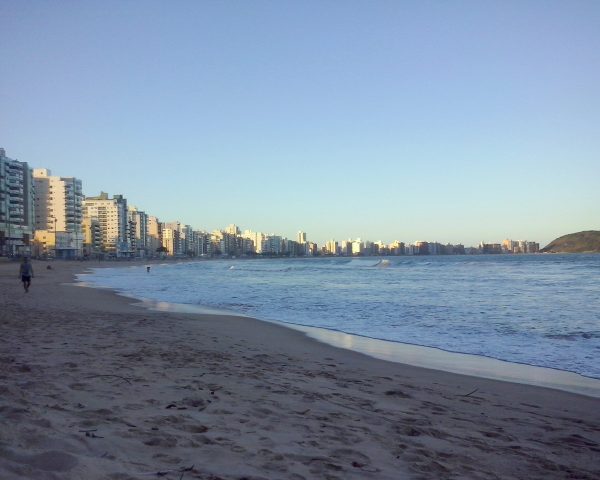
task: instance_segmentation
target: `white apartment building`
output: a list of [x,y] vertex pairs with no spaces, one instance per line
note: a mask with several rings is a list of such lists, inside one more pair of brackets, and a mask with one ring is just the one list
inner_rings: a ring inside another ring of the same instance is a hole
[[271,235],[266,235],[264,247],[262,252],[274,255],[281,255],[284,251],[284,241],[283,237],[277,235],[269,234]]
[[147,246],[150,257],[157,255],[159,249],[163,247],[162,236],[162,225],[159,220],[156,216],[148,216],[147,221]]
[[239,227],[235,224],[231,224],[226,228],[225,233],[227,233],[235,236],[240,235],[240,231]]
[[196,250],[195,254],[198,256],[212,256],[212,249],[211,234],[207,232],[201,231],[194,231]]
[[130,207],[128,211],[129,221],[129,240],[136,257],[145,257],[150,254],[148,246],[148,220],[149,216],[144,212],[137,209],[137,207]]
[[311,254],[310,244],[307,240],[307,233],[302,231],[298,231],[297,236],[298,250],[299,248],[298,254],[306,256],[310,256]]
[[82,256],[83,239],[82,226],[83,216],[82,207],[83,197],[81,180],[71,177],[52,176],[49,169],[40,168],[33,170],[33,177],[35,188],[35,236],[38,253],[53,254],[58,258],[76,258]]
[[251,240],[253,243],[253,252],[259,254],[260,254],[267,249],[265,239],[265,235],[260,232],[256,232],[249,230],[245,230],[242,235],[243,238]]
[[399,255],[404,254],[404,243],[397,240],[394,241],[394,242],[389,245],[390,250],[393,255]]
[[330,240],[326,242],[325,248],[328,253],[332,255],[337,255],[338,253],[338,242],[334,240]]
[[173,256],[178,255],[180,246],[179,248],[180,241],[179,236],[179,232],[178,228],[172,228],[172,226],[166,226],[171,224],[164,224],[162,228],[162,243],[167,252],[168,255]]
[[352,242],[352,255],[360,255],[362,254],[364,249],[364,245],[360,238],[359,238]]
[[108,193],[102,192],[98,197],[86,197],[83,204],[83,214],[86,225],[92,225],[95,218],[100,229],[101,245],[100,249],[101,253],[121,257],[133,256],[129,239],[129,227],[127,203],[126,199],[121,195],[114,195],[112,199],[108,198]]
[[196,250],[195,242],[195,238],[192,227],[189,225],[183,224],[179,221],[175,221],[173,222],[166,222],[162,224],[162,238],[163,246],[167,249],[167,253],[172,256],[183,255],[194,255]]
[[31,244],[33,239],[34,225],[34,192],[32,172],[27,163],[18,161],[7,157],[4,149],[0,147],[0,255],[31,254]]
[[341,255],[346,256],[351,256],[352,254],[352,240],[350,239],[348,240],[343,240],[341,243],[340,247],[341,251]]
[[195,247],[195,238],[193,233],[193,229],[190,225],[186,224],[180,226],[180,230],[181,248],[183,254],[189,256],[194,255]]
[[213,251],[222,255],[237,256],[242,254],[242,250],[243,237],[233,234],[227,232],[229,231],[214,230],[211,235],[211,240],[213,247]]
[[183,224],[179,221],[175,221],[173,222],[165,222],[162,226],[162,232],[163,246],[167,249],[167,253],[172,256],[183,255],[187,255],[194,248],[192,247],[193,237],[192,228],[188,225]]

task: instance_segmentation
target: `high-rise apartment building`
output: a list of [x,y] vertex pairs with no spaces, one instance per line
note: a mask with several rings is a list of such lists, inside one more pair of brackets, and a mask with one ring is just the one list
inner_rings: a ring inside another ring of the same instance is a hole
[[364,246],[364,244],[360,238],[358,238],[352,242],[352,255],[356,256],[361,255],[363,254]]
[[350,239],[348,240],[342,240],[340,246],[340,254],[343,256],[351,256],[352,254],[352,240]]
[[281,255],[284,251],[284,242],[283,237],[277,235],[269,234],[271,235],[266,235],[265,240],[264,248],[263,249],[263,253],[267,253],[271,255]]
[[114,195],[112,199],[108,197],[108,193],[102,192],[99,196],[93,197],[86,197],[83,204],[84,217],[86,226],[94,224],[93,220],[96,219],[100,229],[101,243],[101,252],[110,255],[114,255],[118,257],[126,257],[134,255],[131,249],[129,234],[129,222],[127,204],[126,199],[121,195]]
[[326,242],[325,249],[327,253],[333,255],[337,255],[338,253],[338,242],[334,240],[330,240]]
[[84,257],[96,258],[102,254],[102,231],[98,217],[92,217],[84,216],[82,225],[83,239],[83,253]]
[[35,235],[36,243],[40,248],[39,253],[52,253],[58,258],[76,258],[82,255],[83,238],[82,227],[83,216],[82,207],[83,196],[81,180],[71,177],[52,176],[49,169],[40,168],[33,170],[33,177],[35,188]]
[[238,226],[234,224],[230,224],[225,231],[227,233],[235,236],[240,235],[240,230]]
[[162,236],[163,246],[167,249],[167,253],[172,256],[181,255],[194,255],[196,250],[195,239],[192,227],[189,225],[183,224],[179,221],[167,222],[162,224]]
[[129,242],[136,257],[145,257],[153,252],[149,252],[148,243],[148,220],[149,216],[144,212],[137,209],[137,207],[130,207],[128,211],[129,221]]
[[27,163],[12,159],[7,157],[4,149],[0,147],[0,254],[4,255],[27,254],[31,253],[31,244],[33,239],[34,225],[34,190],[32,172]]
[[212,256],[212,246],[211,237],[210,233],[202,231],[196,231],[194,232],[196,248],[196,252],[195,252],[197,256]]
[[181,224],[180,228],[181,248],[184,255],[193,256],[195,249],[195,238],[193,233],[193,229],[190,225],[186,224]]
[[238,256],[242,254],[243,242],[243,238],[235,234],[228,233],[229,229],[226,231],[213,231],[211,237],[211,241],[213,245],[213,251],[221,255],[234,256]]
[[149,255],[154,256],[161,250],[163,246],[162,237],[162,225],[159,220],[156,216],[148,216],[147,223],[147,244]]
[[173,223],[165,223],[162,227],[162,241],[167,254],[171,256],[175,256],[180,254],[181,250],[179,233],[179,229],[176,225],[174,228]]
[[393,255],[403,255],[405,252],[405,245],[404,243],[397,240],[395,241],[389,245],[390,253]]
[[304,256],[311,256],[310,244],[307,240],[307,236],[306,232],[298,231],[297,238],[297,255]]
[[35,230],[53,230],[56,225],[57,231],[70,232],[80,232],[83,217],[82,210],[83,197],[81,180],[71,177],[51,176],[51,170],[41,168],[32,170],[35,188]]
[[[266,251],[266,247],[265,236],[262,232],[255,232],[251,230],[245,230],[242,235],[242,237],[251,241],[252,241],[252,253],[260,254]],[[244,252],[248,253],[246,249]]]
[[172,256],[183,255],[187,255],[193,248],[193,234],[192,228],[188,225],[183,224],[179,221],[167,222],[162,225],[162,232],[163,246],[167,249],[167,253]]

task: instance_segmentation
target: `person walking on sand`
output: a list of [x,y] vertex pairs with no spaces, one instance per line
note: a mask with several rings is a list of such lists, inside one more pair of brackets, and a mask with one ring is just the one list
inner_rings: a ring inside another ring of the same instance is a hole
[[25,292],[28,292],[31,283],[31,279],[34,275],[32,265],[27,257],[24,257],[22,262],[20,266],[19,275],[21,278]]

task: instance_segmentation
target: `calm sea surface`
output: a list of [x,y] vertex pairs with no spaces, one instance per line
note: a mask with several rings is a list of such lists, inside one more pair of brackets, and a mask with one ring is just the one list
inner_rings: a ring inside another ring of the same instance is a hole
[[366,258],[356,259],[341,258],[230,260],[201,261],[187,264],[153,265],[149,274],[144,266],[97,269],[80,279],[94,285],[110,287],[126,295],[145,300],[195,305],[233,312],[265,320],[319,327],[380,339],[440,348],[449,351],[481,355],[508,361],[565,370],[600,379],[600,255],[486,255],[482,256],[450,256]]

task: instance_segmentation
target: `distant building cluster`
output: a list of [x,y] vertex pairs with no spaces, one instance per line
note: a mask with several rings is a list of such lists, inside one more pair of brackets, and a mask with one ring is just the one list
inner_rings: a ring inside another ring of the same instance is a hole
[[350,239],[339,242],[332,240],[328,241],[322,249],[322,255],[355,256],[387,256],[410,255],[448,255],[465,254],[465,247],[460,244],[455,245],[449,244],[443,245],[436,242],[432,242],[418,241],[412,244],[408,244],[398,241],[388,244],[380,242],[363,241],[359,238],[354,240]]
[[501,244],[492,244],[482,243],[477,247],[466,247],[461,244],[443,244],[436,242],[419,241],[409,244],[397,241],[387,245],[383,243],[349,239],[341,242],[330,240],[321,249],[321,255],[350,256],[372,256],[425,255],[450,255],[483,254],[539,253],[539,244],[535,242],[506,240]]
[[531,241],[525,241],[521,240],[517,241],[507,239],[503,241],[502,248],[502,253],[539,253],[540,247],[539,243]]
[[83,258],[103,259],[122,258],[242,256],[316,256],[320,255],[351,256],[497,254],[506,253],[538,253],[540,244],[534,242],[506,240],[501,244],[481,244],[477,247],[420,241],[410,244],[397,241],[390,244],[350,239],[339,242],[331,240],[321,247],[307,239],[307,233],[300,231],[294,240],[277,234],[243,230],[233,223],[224,229],[211,232],[197,230],[179,221],[161,222],[158,218],[130,205],[124,195],[112,195],[102,192],[96,196],[83,196],[82,180],[72,177],[53,176],[50,170],[45,168],[32,168],[26,163],[7,157],[4,149],[0,148],[0,256],[30,255],[40,258],[78,259]]

